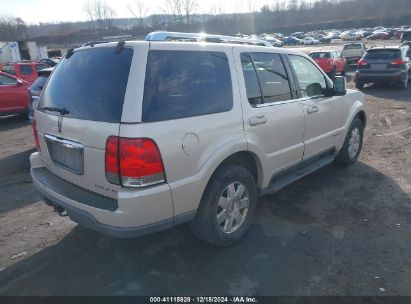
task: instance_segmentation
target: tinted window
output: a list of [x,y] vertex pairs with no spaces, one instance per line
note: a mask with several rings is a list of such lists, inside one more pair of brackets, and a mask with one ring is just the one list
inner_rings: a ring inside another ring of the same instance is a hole
[[130,48],[123,49],[120,53],[116,54],[114,48],[108,48],[94,48],[75,52],[71,57],[62,59],[56,67],[45,88],[39,107],[53,107],[64,108],[69,111],[68,117],[97,121],[112,122],[120,122],[133,52]]
[[15,72],[14,66],[10,65],[6,65],[2,67],[1,70],[1,71],[9,74],[13,75],[17,74]]
[[296,74],[302,97],[308,97],[324,95],[324,92],[327,88],[325,77],[313,63],[307,59],[303,57],[294,55],[289,55],[290,60],[293,68]]
[[372,60],[385,59],[393,59],[400,58],[401,56],[401,52],[399,49],[397,50],[382,49],[380,50],[371,50],[367,51],[364,57],[364,59]]
[[143,121],[157,121],[174,119],[228,111],[232,108],[233,100],[230,70],[226,54],[222,52],[182,51],[159,51],[155,50],[149,52],[146,73],[143,106]]
[[331,57],[329,52],[317,52],[313,53],[310,53],[309,56],[314,59],[328,58],[332,58]]
[[250,104],[254,105],[263,103],[262,94],[261,90],[257,76],[251,56],[251,54],[247,53],[243,53],[241,56],[241,60],[245,84],[247,96]]
[[16,85],[17,83],[17,82],[14,78],[8,77],[4,75],[0,75],[0,85]]
[[42,91],[43,88],[48,78],[49,77],[44,76],[40,76],[34,81],[30,88],[31,88],[32,91]]
[[28,65],[20,65],[20,70],[22,75],[29,75],[33,74],[33,71],[32,66]]
[[254,61],[254,65],[256,69],[260,84],[263,95],[263,102],[268,103],[288,100],[292,99],[291,94],[290,86],[288,81],[288,77],[279,54],[263,53],[251,53]]

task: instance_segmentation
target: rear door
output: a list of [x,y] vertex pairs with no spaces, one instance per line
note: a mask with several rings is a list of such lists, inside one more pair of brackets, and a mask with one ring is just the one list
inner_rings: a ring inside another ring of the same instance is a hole
[[243,116],[245,133],[250,150],[260,156],[264,167],[263,188],[268,185],[272,176],[277,173],[302,161],[303,149],[304,115],[301,102],[297,98],[294,85],[290,80],[290,74],[284,64],[283,58],[280,54],[259,49],[250,52],[250,48],[235,47],[234,52],[237,63],[238,76],[243,107]]
[[133,83],[128,82],[134,53],[140,53],[138,58],[144,57],[147,47],[146,43],[142,43],[139,48],[126,47],[118,53],[114,45],[91,47],[77,50],[70,56],[63,58],[50,77],[42,93],[35,117],[40,139],[42,160],[50,171],[56,175],[83,188],[108,196],[115,198],[118,187],[108,183],[105,174],[105,149],[107,138],[111,136],[118,136],[127,87],[133,87]]
[[400,49],[390,49],[369,49],[363,58],[362,63],[359,67],[362,74],[378,74],[382,75],[395,73],[404,68],[404,64],[397,64],[403,58],[402,55],[403,55]]

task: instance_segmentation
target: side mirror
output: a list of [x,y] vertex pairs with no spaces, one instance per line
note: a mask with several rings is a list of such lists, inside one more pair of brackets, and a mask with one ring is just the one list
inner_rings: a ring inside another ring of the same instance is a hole
[[341,96],[346,95],[346,78],[342,76],[335,76],[334,79],[333,83],[334,83],[333,89],[335,97],[336,96]]
[[24,82],[22,80],[18,79],[17,80],[17,86],[22,86]]
[[311,97],[320,96],[324,94],[323,91],[321,84],[317,83],[311,83],[311,84],[307,86],[306,91],[307,89],[307,96]]

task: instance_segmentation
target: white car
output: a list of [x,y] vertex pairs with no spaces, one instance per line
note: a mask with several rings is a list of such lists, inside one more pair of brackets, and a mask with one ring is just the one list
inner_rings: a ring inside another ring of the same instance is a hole
[[301,38],[300,44],[305,45],[316,45],[320,44],[320,41],[315,39],[311,37],[306,37],[302,39]]
[[47,204],[85,227],[116,237],[134,237],[166,229],[185,222],[191,222],[191,228],[197,237],[212,244],[226,246],[238,241],[247,231],[254,217],[259,196],[271,193],[335,161],[348,166],[355,163],[360,154],[366,120],[363,93],[346,89],[345,77],[336,76],[333,82],[307,55],[297,51],[263,46],[249,45],[250,41],[232,37],[222,38],[220,43],[205,42],[160,41],[155,32],[147,41],[124,41],[91,45],[68,51],[49,78],[34,114],[33,126],[37,151],[30,156],[32,180]]

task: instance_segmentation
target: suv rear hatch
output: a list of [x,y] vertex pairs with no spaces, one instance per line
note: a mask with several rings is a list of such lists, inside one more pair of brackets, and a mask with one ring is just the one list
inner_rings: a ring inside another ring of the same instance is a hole
[[82,188],[114,198],[119,187],[108,183],[105,172],[105,152],[106,142],[109,136],[118,136],[129,75],[133,54],[133,49],[127,47],[119,51],[113,44],[106,46],[79,49],[66,55],[56,67],[43,90],[35,116],[37,130],[39,135],[41,157],[47,169],[55,175]]
[[403,68],[405,63],[402,60],[402,55],[400,49],[372,49],[367,51],[363,58],[359,61],[358,66],[359,70],[361,70],[361,73],[368,74],[389,74],[394,73]]

